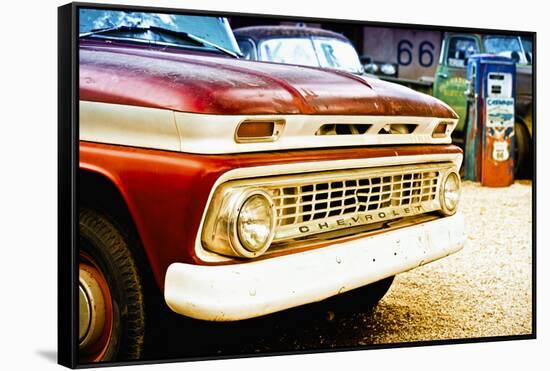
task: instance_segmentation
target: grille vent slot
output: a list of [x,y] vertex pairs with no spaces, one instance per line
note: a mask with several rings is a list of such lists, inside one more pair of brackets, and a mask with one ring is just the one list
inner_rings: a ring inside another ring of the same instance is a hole
[[316,135],[363,135],[369,130],[372,125],[368,124],[324,124],[317,130]]
[[387,124],[379,130],[378,134],[408,134],[413,133],[416,128],[419,125],[413,124]]

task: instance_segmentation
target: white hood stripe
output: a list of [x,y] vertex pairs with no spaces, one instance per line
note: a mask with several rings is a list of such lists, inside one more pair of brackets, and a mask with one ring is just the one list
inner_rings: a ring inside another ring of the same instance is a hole
[[[201,154],[221,154],[266,151],[313,148],[382,145],[418,144],[451,144],[450,129],[443,137],[433,138],[431,133],[440,122],[448,122],[455,126],[458,120],[440,118],[400,116],[345,116],[323,115],[217,115],[175,112],[170,110],[104,103],[80,101],[80,139],[86,141]],[[235,138],[235,130],[242,121],[251,119],[286,121],[283,130],[276,141],[256,143],[236,143]],[[315,135],[319,128],[326,124],[367,124],[371,127],[364,135]],[[418,125],[412,134],[377,134],[386,124],[413,124]]]

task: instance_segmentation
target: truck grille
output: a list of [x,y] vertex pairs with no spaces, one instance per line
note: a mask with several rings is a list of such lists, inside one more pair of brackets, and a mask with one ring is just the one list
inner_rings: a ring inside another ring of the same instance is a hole
[[208,249],[223,254],[249,257],[240,246],[235,234],[240,205],[254,192],[268,193],[275,211],[275,224],[269,249],[273,252],[370,232],[382,230],[401,223],[409,225],[437,216],[429,213],[441,210],[439,193],[442,181],[450,171],[457,171],[454,162],[435,162],[429,163],[323,171],[238,179],[222,183],[213,196],[202,233],[202,241]]
[[316,183],[290,187],[278,188],[272,191],[277,211],[277,225],[284,225],[293,224],[335,216],[344,216],[361,212],[384,209],[393,206],[415,205],[425,201],[430,201],[436,199],[439,171],[428,171],[426,172],[412,172],[390,176],[364,177],[357,179],[344,179],[336,181]]
[[384,221],[406,216],[411,216],[439,209],[439,201],[438,197],[439,183],[443,173],[453,165],[447,163],[409,166],[398,166],[380,169],[375,168],[343,171],[329,172],[306,176],[289,184],[284,184],[267,188],[274,200],[277,224],[275,241],[306,235],[313,234],[360,225]]

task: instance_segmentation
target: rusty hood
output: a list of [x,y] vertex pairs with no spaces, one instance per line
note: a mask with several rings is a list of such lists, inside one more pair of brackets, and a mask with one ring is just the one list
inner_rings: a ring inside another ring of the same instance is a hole
[[182,112],[231,115],[276,114],[342,115],[381,115],[424,116],[444,118],[456,118],[454,111],[441,101],[402,86],[378,80],[365,78],[339,71],[271,63],[246,61],[205,53],[196,53],[176,49],[168,50],[148,49],[121,44],[81,40],[79,58],[80,100],[169,109]]

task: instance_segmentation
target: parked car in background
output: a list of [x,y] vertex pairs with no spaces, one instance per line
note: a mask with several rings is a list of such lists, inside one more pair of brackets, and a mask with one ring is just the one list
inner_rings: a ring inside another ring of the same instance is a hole
[[241,28],[234,30],[234,34],[245,59],[252,60],[326,68],[340,70],[356,74],[363,74],[364,70],[354,46],[344,35],[324,29],[298,26],[255,26]]
[[467,99],[464,93],[467,89],[466,68],[470,56],[474,54],[485,53],[508,57],[516,61],[516,90],[515,113],[515,127],[516,149],[514,156],[516,175],[529,168],[532,160],[531,152],[533,96],[532,85],[532,40],[510,35],[483,35],[467,33],[446,33],[443,42],[439,64],[435,77],[433,89],[433,96],[449,104],[458,114],[460,118],[453,134],[456,141],[462,142],[464,137],[465,121],[467,114]]
[[[395,275],[445,257],[460,250],[465,243],[464,218],[459,210],[461,149],[451,144],[451,133],[459,118],[451,108],[437,99],[391,83],[356,76],[334,70],[244,60],[225,18],[87,9],[80,12],[79,67],[79,309],[79,363],[143,359],[144,344],[163,308],[194,319],[210,321],[234,321],[257,317],[342,294],[365,311],[373,307],[388,292]],[[272,61],[299,62],[361,73],[353,47],[341,36],[318,30],[300,38],[309,30],[289,28],[286,36],[263,37],[273,30],[257,30],[239,39],[247,56],[268,56]],[[181,338],[191,342],[195,334],[182,327]]]

